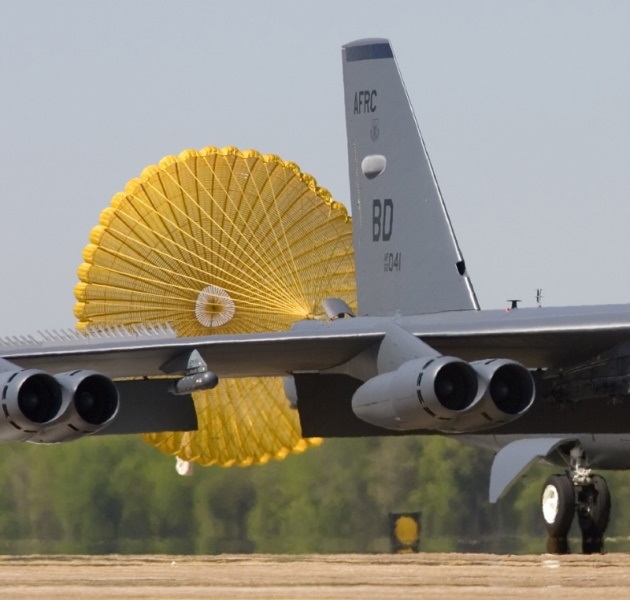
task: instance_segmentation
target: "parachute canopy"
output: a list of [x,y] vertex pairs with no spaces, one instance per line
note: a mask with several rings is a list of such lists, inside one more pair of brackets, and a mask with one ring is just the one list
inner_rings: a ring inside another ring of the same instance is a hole
[[[288,329],[296,320],[323,318],[322,300],[335,296],[356,307],[351,221],[344,207],[293,163],[253,151],[209,147],[199,151],[188,150],[145,169],[139,178],[131,180],[122,192],[115,195],[91,233],[78,274],[75,311],[79,329],[105,325],[168,324],[181,336],[262,332]],[[222,380],[216,389],[193,394],[200,426],[197,432],[149,434],[144,440],[179,458],[204,464],[249,465],[303,450],[319,440],[302,440],[296,412],[290,408],[279,379]]]

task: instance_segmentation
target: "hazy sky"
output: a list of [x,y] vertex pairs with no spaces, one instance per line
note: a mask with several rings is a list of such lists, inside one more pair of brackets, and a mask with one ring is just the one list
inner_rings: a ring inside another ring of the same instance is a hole
[[90,230],[116,191],[148,165],[187,148],[230,145],[277,154],[298,164],[343,203],[349,199],[340,50],[342,44],[363,37],[390,37],[482,308],[498,308],[514,296],[533,306],[536,287],[543,287],[547,305],[629,302],[630,298],[630,61],[630,1],[444,1],[375,2],[370,0],[301,2],[294,1],[0,1],[0,154],[1,248],[3,255],[0,334],[31,333],[41,328],[72,327],[76,270]]

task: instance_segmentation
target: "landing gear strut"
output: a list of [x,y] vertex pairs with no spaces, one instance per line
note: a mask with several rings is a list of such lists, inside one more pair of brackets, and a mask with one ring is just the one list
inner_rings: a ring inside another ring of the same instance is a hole
[[603,477],[592,474],[582,449],[578,446],[571,450],[570,470],[565,475],[553,475],[548,478],[543,487],[541,502],[543,516],[548,533],[547,552],[557,554],[565,554],[569,552],[567,537],[576,511],[579,525],[582,533],[582,550],[583,554],[602,553],[604,546],[604,534],[608,525],[611,507],[610,495],[606,481]]
[[604,548],[604,534],[609,522],[611,503],[610,493],[605,479],[597,475],[592,475],[590,485],[582,487],[578,494],[577,512],[579,525],[582,532],[582,550],[584,554],[601,553]]

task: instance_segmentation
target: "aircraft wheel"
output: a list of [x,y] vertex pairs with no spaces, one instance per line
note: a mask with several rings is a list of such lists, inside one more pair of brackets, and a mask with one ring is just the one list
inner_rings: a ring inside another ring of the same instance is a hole
[[604,535],[609,522],[611,507],[611,498],[607,483],[603,477],[596,475],[591,477],[591,485],[587,486],[579,495],[578,516],[579,525],[582,532],[582,549],[584,554],[601,553],[604,548]]
[[547,551],[556,554],[565,554],[569,552],[567,537],[575,512],[575,496],[572,482],[567,475],[553,475],[548,478],[543,487],[541,502],[543,517],[548,534]]

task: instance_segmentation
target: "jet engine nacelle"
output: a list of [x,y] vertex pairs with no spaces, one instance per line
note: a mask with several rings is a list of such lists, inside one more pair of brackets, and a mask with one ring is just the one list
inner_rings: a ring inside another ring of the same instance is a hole
[[431,359],[416,359],[406,362],[396,371],[379,375],[367,381],[357,389],[352,400],[352,407],[356,416],[369,423],[389,429],[405,431],[423,429],[454,433],[472,432],[487,429],[513,421],[529,409],[535,398],[535,384],[529,371],[519,363],[506,359],[492,359],[469,364],[456,358],[443,356]]
[[0,414],[0,441],[23,441],[29,439],[57,417],[61,408],[63,400],[62,388],[59,382],[52,376],[42,371],[32,369],[0,372],[0,400],[2,404]]
[[79,370],[60,374],[55,377],[63,392],[63,403],[58,417],[52,422],[44,426],[29,441],[36,443],[50,443],[66,441],[97,432],[112,422],[118,412],[119,404],[119,395],[115,384],[106,376],[94,371],[86,370]]
[[490,359],[471,363],[483,382],[484,393],[471,409],[449,423],[446,429],[441,430],[448,432],[467,432],[488,429],[514,420],[526,412],[531,406],[535,397],[535,383],[529,370],[519,363],[508,359]]
[[434,429],[439,430],[471,408],[479,398],[480,377],[473,367],[464,361],[453,357],[440,356],[426,359],[416,359],[406,362],[395,371],[379,375],[368,380],[355,391],[352,400],[352,409],[357,417],[376,426],[394,430]]

